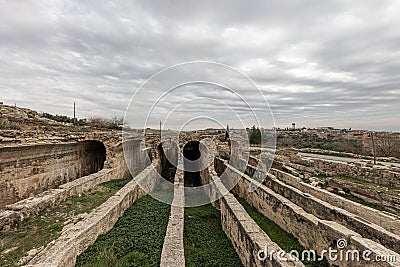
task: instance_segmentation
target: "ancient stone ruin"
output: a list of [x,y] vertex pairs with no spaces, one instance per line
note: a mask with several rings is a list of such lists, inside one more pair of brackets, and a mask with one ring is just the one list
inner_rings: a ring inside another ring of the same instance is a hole
[[[161,142],[157,135],[146,136],[146,142],[133,138],[123,139],[120,131],[90,129],[86,131],[52,131],[34,135],[28,130],[2,131],[0,146],[0,227],[2,236],[0,266],[22,265],[27,266],[87,266],[99,249],[105,248],[110,239],[115,238],[112,249],[103,251],[102,261],[145,261],[151,265],[170,266],[189,266],[197,250],[213,250],[211,255],[224,257],[244,266],[400,266],[400,170],[398,165],[370,166],[369,162],[358,161],[351,163],[302,156],[293,150],[279,150],[270,169],[266,167],[271,158],[252,152],[231,156],[232,144],[216,134],[183,133],[178,143]],[[165,210],[156,210],[152,216],[142,220],[137,217],[143,207],[150,207],[149,196],[168,186],[159,180],[160,176],[173,185],[164,197],[172,204]],[[198,188],[205,199],[211,199],[211,205],[206,217],[196,215],[200,208],[185,208],[192,199],[186,195],[187,188]],[[8,237],[25,238],[29,231],[22,237],[21,230],[25,226],[33,232],[42,228],[55,233],[38,245],[33,242],[22,249],[22,244]],[[150,226],[158,215],[161,219],[153,229],[146,229],[148,237],[140,235],[118,244],[117,229],[126,228],[120,238],[130,234],[127,222],[139,220],[139,227]],[[209,224],[199,227],[200,235],[207,236],[210,242],[205,245],[190,242],[194,235],[191,231],[197,219],[212,218],[213,211],[218,215]],[[145,249],[135,248],[134,253],[127,251],[119,253],[118,247],[140,246],[154,234],[159,236],[151,241],[159,244],[152,262]],[[306,260],[299,255],[273,253],[292,247],[275,236],[284,235],[300,248],[311,253]],[[337,254],[356,251],[367,252],[369,256],[349,259],[332,258],[327,253],[327,249],[338,250]],[[211,160],[212,164],[197,172],[188,172],[188,166],[199,159]],[[92,206],[83,212],[70,215],[67,211],[70,204],[82,208],[85,204],[85,197],[92,199]],[[215,221],[221,232],[216,241],[227,240],[226,247],[212,248]],[[206,138],[214,142],[217,150],[205,152],[200,141]],[[49,226],[36,225],[35,218],[44,222],[53,216],[52,211],[59,217]],[[175,168],[181,152],[189,161],[183,163],[183,170]],[[93,205],[96,195],[110,193]],[[127,177],[124,184],[117,188],[117,183]],[[45,228],[60,224],[59,229]],[[10,255],[22,256],[12,261]],[[203,264],[214,265],[205,258]],[[106,191],[104,184],[114,189]],[[271,228],[278,229],[272,234]]]

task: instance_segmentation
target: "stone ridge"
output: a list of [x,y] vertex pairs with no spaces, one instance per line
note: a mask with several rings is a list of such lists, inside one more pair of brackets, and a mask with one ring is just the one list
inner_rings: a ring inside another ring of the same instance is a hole
[[[334,240],[345,239],[348,244],[348,249],[362,251],[371,250],[372,254],[371,259],[375,255],[394,255],[400,260],[400,255],[384,246],[366,238],[355,232],[334,221],[322,220],[312,214],[308,213],[288,199],[276,193],[264,185],[260,185],[253,193],[248,190],[253,182],[253,179],[220,160],[217,160],[217,164],[225,164],[225,170],[224,175],[233,179],[234,176],[239,176],[239,183],[234,187],[233,192],[243,198],[260,212],[272,220],[286,231],[293,234],[300,242],[305,247],[316,251],[320,254],[322,250],[330,248]],[[400,262],[377,262],[353,261],[351,266],[400,266]],[[334,260],[331,264],[338,264]],[[220,167],[215,169],[221,169]]]
[[185,266],[184,246],[183,242],[184,224],[184,203],[185,199],[183,183],[183,171],[178,169],[175,176],[174,187],[174,196],[173,201],[171,206],[171,210],[168,224],[163,246],[161,257],[160,266],[165,267],[181,267]]

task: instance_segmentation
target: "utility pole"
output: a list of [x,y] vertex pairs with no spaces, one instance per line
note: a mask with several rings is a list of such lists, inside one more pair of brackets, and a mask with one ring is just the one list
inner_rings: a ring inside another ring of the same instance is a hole
[[77,123],[76,122],[76,104],[74,101],[74,109],[73,113],[74,111],[73,120],[73,124]]
[[371,136],[373,149],[374,165],[376,165],[376,154],[375,145],[374,134],[375,133],[371,132]]

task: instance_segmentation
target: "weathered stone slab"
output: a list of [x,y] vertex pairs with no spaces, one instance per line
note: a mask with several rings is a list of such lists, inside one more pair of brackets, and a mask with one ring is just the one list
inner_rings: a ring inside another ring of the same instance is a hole
[[[356,245],[351,243],[352,237],[362,237],[358,234],[350,230],[346,227],[335,222],[322,220],[313,215],[308,213],[287,199],[273,191],[264,185],[260,185],[253,193],[248,190],[253,182],[249,176],[243,175],[232,167],[221,161],[218,163],[226,165],[224,175],[233,176],[240,174],[241,178],[233,190],[237,194],[248,202],[266,216],[272,220],[285,230],[293,234],[300,242],[304,247],[314,250],[320,253],[324,250],[326,250],[334,244],[336,240],[341,239],[349,240],[349,246],[351,247]],[[370,262],[361,261],[359,262],[352,262],[346,265],[341,262],[341,266],[377,266]],[[383,249],[386,254],[397,253],[371,240],[364,238],[370,244],[376,243],[376,247]],[[369,248],[360,246],[357,242],[359,251],[365,250]],[[390,263],[386,262],[378,266],[394,266]],[[218,166],[216,169],[225,169]],[[379,253],[374,250],[373,253]],[[332,261],[333,264],[337,263]]]
[[[305,266],[299,261],[291,261],[291,259],[287,257],[283,260],[279,259],[275,253],[272,258],[261,260],[258,257],[258,252],[267,248],[270,250],[281,251],[281,248],[268,237],[268,236],[247,213],[243,207],[231,193],[227,193],[217,202],[221,212],[221,219],[222,227],[225,233],[231,241],[244,266],[286,266]],[[213,181],[215,185],[212,190],[225,192],[226,188],[216,175],[208,175],[208,177],[203,177],[203,181]],[[216,194],[215,192],[211,192],[212,194]]]
[[379,226],[396,235],[400,235],[400,220],[393,216],[386,213],[349,200],[320,188],[318,188],[309,184],[302,182],[301,179],[292,175],[276,169],[271,169],[271,173],[284,182],[289,185],[294,187],[298,189],[302,192],[305,192],[336,207],[347,211],[363,219]]
[[185,261],[183,240],[184,224],[184,196],[183,175],[183,171],[178,169],[175,176],[175,188],[173,202],[172,202],[170,215],[163,246],[161,257],[160,266],[165,267],[174,267],[185,266]]

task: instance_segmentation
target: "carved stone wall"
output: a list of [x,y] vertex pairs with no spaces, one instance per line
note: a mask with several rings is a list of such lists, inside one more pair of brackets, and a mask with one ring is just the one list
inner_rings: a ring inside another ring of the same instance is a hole
[[46,144],[0,148],[0,209],[6,205],[22,199],[27,198],[51,188],[55,188],[63,184],[98,171],[103,169],[106,156],[106,150],[102,142],[96,141],[85,141],[63,144]]

